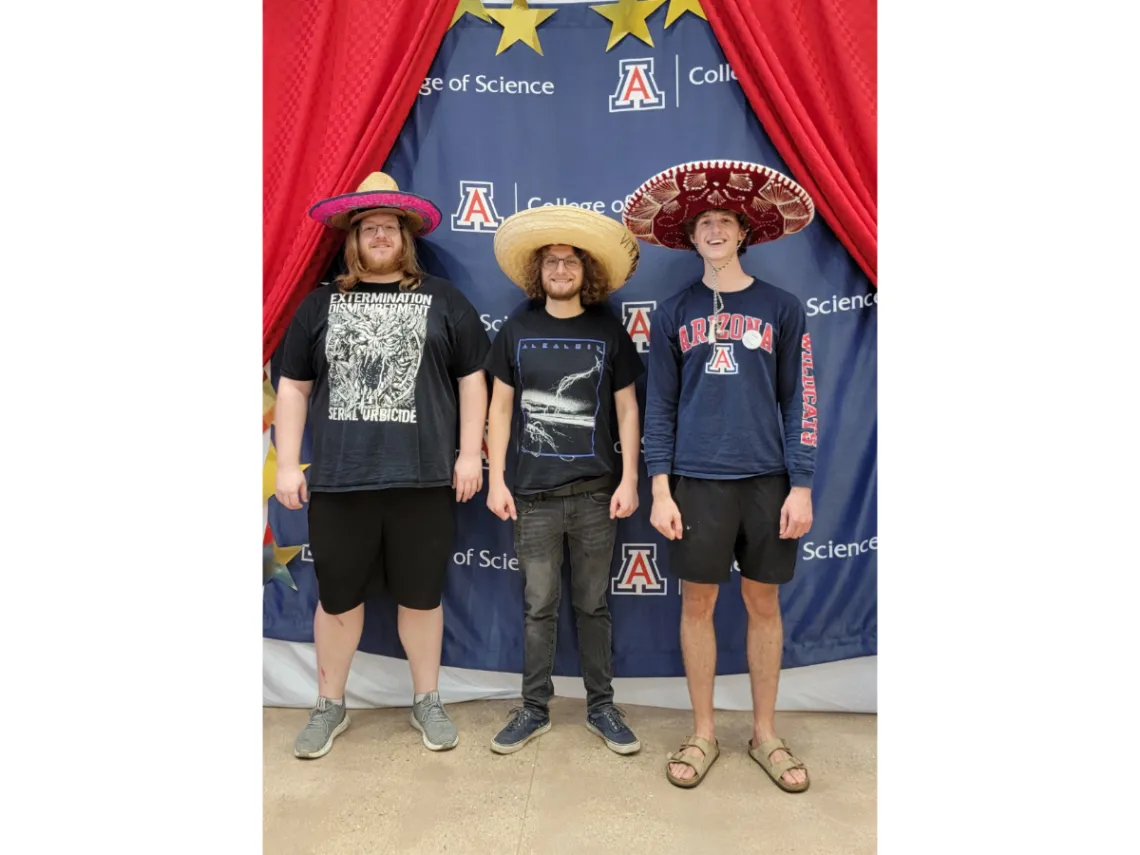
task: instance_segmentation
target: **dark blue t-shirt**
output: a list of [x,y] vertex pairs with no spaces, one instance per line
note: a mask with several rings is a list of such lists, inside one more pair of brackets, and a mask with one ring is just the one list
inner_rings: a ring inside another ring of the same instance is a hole
[[343,295],[334,284],[321,286],[303,300],[286,334],[281,363],[281,376],[313,383],[307,417],[313,440],[313,462],[308,472],[311,491],[340,491],[408,487],[450,486],[455,461],[458,423],[457,379],[479,371],[490,343],[476,309],[452,283],[429,274],[415,290],[400,291],[397,284],[360,283]]
[[620,460],[615,448],[618,437],[613,394],[631,384],[644,372],[644,366],[627,331],[606,304],[591,306],[574,318],[556,318],[547,313],[543,301],[532,301],[516,310],[503,325],[492,344],[485,367],[490,374],[515,389],[512,436],[518,456],[513,489],[524,496],[611,474],[620,477]]

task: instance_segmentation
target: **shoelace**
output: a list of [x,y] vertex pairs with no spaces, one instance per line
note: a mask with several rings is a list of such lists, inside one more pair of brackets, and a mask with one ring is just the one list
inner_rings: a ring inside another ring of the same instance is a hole
[[426,721],[446,721],[447,717],[441,703],[437,700],[432,700],[427,703],[423,709],[422,719]]
[[625,724],[622,716],[625,714],[617,707],[612,705],[603,709],[602,716],[613,730],[619,731],[625,728]]
[[528,707],[523,707],[519,708],[515,708],[511,710],[512,719],[507,726],[507,730],[516,730],[522,728],[530,718],[535,715],[534,711]]

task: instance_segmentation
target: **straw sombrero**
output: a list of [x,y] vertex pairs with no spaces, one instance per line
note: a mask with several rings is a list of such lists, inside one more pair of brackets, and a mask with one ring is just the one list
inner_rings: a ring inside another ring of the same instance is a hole
[[814,204],[806,191],[791,179],[770,167],[748,162],[728,160],[694,161],[672,167],[647,180],[631,195],[623,213],[623,222],[637,238],[648,243],[674,249],[693,249],[684,229],[687,221],[710,209],[727,209],[742,215],[751,228],[746,242],[750,245],[772,241],[803,230],[814,218]]
[[424,236],[437,228],[441,220],[441,213],[433,203],[419,196],[401,191],[394,179],[382,172],[373,172],[359,186],[356,192],[339,195],[318,202],[308,211],[311,217],[326,225],[346,231],[358,215],[378,210],[388,210],[406,219],[414,236]]
[[610,290],[615,291],[624,285],[636,270],[640,257],[640,246],[628,229],[614,219],[590,210],[571,206],[541,206],[521,211],[507,218],[495,231],[494,252],[500,268],[517,285],[525,290],[528,284],[525,277],[527,265],[535,250],[548,245],[561,244],[573,246],[586,251],[603,267]]

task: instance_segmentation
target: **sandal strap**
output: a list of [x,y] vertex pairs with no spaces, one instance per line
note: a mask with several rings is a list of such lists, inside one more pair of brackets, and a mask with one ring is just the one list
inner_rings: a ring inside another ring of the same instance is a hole
[[793,756],[790,758],[771,765],[770,770],[772,777],[779,779],[788,771],[794,769],[802,769],[806,770],[806,766]]
[[682,743],[678,753],[682,752],[687,748],[694,747],[702,751],[705,758],[711,757],[715,750],[714,746],[707,739],[693,735]]
[[779,738],[775,738],[765,741],[754,748],[767,759],[776,750],[783,750],[791,754],[791,750],[785,743],[783,739]]

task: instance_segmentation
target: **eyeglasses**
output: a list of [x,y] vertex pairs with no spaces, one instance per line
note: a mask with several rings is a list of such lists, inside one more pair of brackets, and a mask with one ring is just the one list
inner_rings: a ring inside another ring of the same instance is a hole
[[568,272],[576,272],[582,267],[580,259],[575,256],[564,258],[560,258],[549,256],[542,261],[542,266],[545,271],[552,272],[556,271],[560,264],[564,264]]

